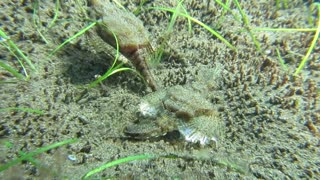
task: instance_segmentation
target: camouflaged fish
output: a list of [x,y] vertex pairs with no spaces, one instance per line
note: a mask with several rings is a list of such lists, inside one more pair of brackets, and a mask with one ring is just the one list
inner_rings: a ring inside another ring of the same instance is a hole
[[126,135],[139,139],[146,139],[152,137],[162,136],[172,131],[177,130],[183,135],[186,141],[194,143],[199,143],[200,145],[217,144],[218,138],[222,133],[224,125],[222,119],[219,115],[214,106],[204,95],[198,88],[202,84],[194,83],[190,86],[182,86],[178,85],[149,94],[143,98],[139,106],[140,117],[138,121],[134,124],[127,126],[124,131]]

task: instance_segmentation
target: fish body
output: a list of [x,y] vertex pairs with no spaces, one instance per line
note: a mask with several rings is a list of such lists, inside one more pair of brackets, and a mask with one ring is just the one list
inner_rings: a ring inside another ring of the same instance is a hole
[[138,109],[140,116],[138,121],[126,127],[124,131],[127,136],[139,139],[144,139],[162,136],[172,131],[178,130],[185,139],[186,141],[194,143],[199,143],[200,145],[217,144],[218,137],[221,135],[224,127],[224,122],[213,105],[204,95],[205,93],[200,92],[191,86],[185,85],[186,86],[177,85],[151,93],[144,97],[141,102]]

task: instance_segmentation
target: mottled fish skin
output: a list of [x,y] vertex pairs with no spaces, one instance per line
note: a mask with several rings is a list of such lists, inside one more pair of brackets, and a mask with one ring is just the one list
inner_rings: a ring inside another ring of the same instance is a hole
[[139,19],[130,12],[122,10],[111,2],[103,0],[89,0],[93,12],[91,12],[93,18],[100,20],[97,27],[97,34],[106,42],[116,48],[116,42],[113,33],[117,36],[120,52],[130,60],[137,70],[144,78],[149,87],[154,91],[158,90],[158,86],[155,81],[153,75],[150,70],[150,67],[148,63],[148,60],[152,51],[152,47],[148,38],[148,33],[145,29],[141,20]]
[[136,139],[147,139],[151,137],[157,137],[163,135],[161,129],[155,122],[149,121],[148,122],[144,121],[145,122],[138,122],[140,123],[130,125],[125,128],[124,133],[127,135]]
[[218,113],[211,102],[206,99],[201,92],[191,86],[182,86],[178,85],[169,88],[154,92],[144,97],[140,106],[140,112],[142,115],[136,123],[128,126],[125,129],[125,134],[131,137],[139,139],[145,139],[164,135],[171,131],[178,130],[184,136],[186,141],[194,143],[199,143],[202,145],[217,143],[216,132],[222,127]]
[[128,136],[129,136],[135,139],[146,139],[153,138],[166,135],[167,133],[178,129],[177,125],[174,118],[172,118],[169,116],[161,116],[155,120],[147,119],[143,119],[136,123],[128,126],[124,129],[124,133]]
[[195,117],[201,116],[204,115],[208,116],[212,113],[214,108],[212,104],[208,101],[198,92],[191,88],[187,88],[179,85],[180,86],[174,86],[168,89],[167,94],[165,99],[164,97],[163,103],[166,109],[171,112],[174,112],[176,117],[181,118],[187,121]]

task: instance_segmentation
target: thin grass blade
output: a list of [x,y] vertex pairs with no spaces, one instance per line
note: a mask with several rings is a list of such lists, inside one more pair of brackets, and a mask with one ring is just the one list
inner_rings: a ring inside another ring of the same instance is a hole
[[4,68],[6,70],[16,77],[17,78],[21,80],[23,80],[26,78],[16,70],[10,66],[0,61],[0,67]]
[[243,21],[244,24],[250,36],[258,51],[261,52],[261,46],[259,42],[257,40],[254,34],[251,30],[251,29],[248,18],[247,17],[245,13],[242,9],[239,2],[237,1],[239,0],[233,0],[237,7],[242,17]]
[[[191,17],[191,16],[184,13],[179,13],[179,15],[191,20],[192,21],[196,23],[201,26],[207,30],[213,35],[223,42],[230,48],[235,51],[237,51],[237,49],[217,32],[207,25],[203,23],[195,18]],[[167,11],[173,13],[176,11],[173,9],[162,7],[151,7],[147,9],[154,10],[158,10]]]
[[71,37],[66,40],[53,50],[50,54],[50,56],[51,56],[57,52],[59,50],[65,45],[73,40],[83,34],[97,24],[97,22],[94,22],[92,23],[87,26]]
[[47,151],[51,149],[52,149],[68,144],[74,143],[78,141],[77,139],[68,139],[70,140],[66,140],[49,145],[35,150],[36,151],[33,151],[24,155],[19,158],[15,159],[4,165],[0,167],[0,172],[1,172],[23,161],[32,158],[32,157]]
[[4,108],[0,109],[0,113],[2,111],[21,111],[31,113],[40,114],[38,115],[43,115],[44,113],[43,111],[36,109],[29,108],[19,107],[10,107],[8,108]]
[[13,48],[24,60],[30,67],[32,70],[36,71],[36,69],[32,62],[29,60],[27,56],[25,56],[25,55],[17,46],[4,32],[1,28],[0,31],[0,37],[4,39],[5,39],[9,46]]
[[320,26],[320,3],[315,3],[314,6],[315,4],[318,8],[318,16],[317,29],[315,33],[314,37],[308,50],[306,54],[299,65],[294,74],[294,75],[298,75],[300,72],[304,67],[307,62],[310,55],[316,45],[318,38],[319,40]]
[[102,171],[108,168],[121,164],[126,163],[132,161],[146,159],[152,159],[157,157],[157,156],[145,154],[141,155],[129,156],[124,158],[118,159],[114,161],[107,163],[101,166],[90,171],[83,176],[82,179],[86,179],[93,175]]

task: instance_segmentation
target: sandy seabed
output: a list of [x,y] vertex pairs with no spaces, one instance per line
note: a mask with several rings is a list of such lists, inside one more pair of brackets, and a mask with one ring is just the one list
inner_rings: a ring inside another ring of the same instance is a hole
[[[39,2],[36,14],[34,10],[35,5],[29,1],[6,0],[0,2],[0,28],[8,35],[36,66],[37,71],[33,73],[27,65],[31,78],[27,81],[18,81],[14,83],[1,83],[0,108],[19,107],[38,109],[44,111],[42,115],[20,111],[0,111],[1,165],[18,157],[21,151],[27,153],[41,147],[72,138],[77,138],[78,142],[48,151],[34,157],[40,165],[34,165],[27,160],[0,173],[1,179],[78,179],[90,170],[103,164],[124,157],[141,154],[174,155],[180,158],[158,158],[147,160],[139,160],[109,168],[97,174],[95,178],[138,179],[320,179],[320,118],[319,91],[320,79],[319,40],[305,67],[298,76],[292,76],[302,58],[306,53],[314,36],[314,32],[290,32],[252,31],[261,47],[260,53],[242,22],[242,17],[233,2],[230,7],[233,13],[226,11],[214,1],[197,1],[187,0],[182,3],[190,15],[213,28],[233,45],[238,51],[232,50],[202,27],[192,23],[192,32],[188,32],[188,21],[182,17],[178,17],[172,33],[166,40],[163,58],[159,64],[151,69],[156,81],[163,90],[178,85],[186,87],[195,82],[200,82],[204,86],[210,86],[210,91],[205,92],[208,101],[216,108],[223,123],[223,130],[215,147],[209,145],[204,147],[186,142],[178,132],[173,131],[162,137],[137,140],[126,136],[123,132],[126,127],[141,118],[137,113],[141,99],[152,92],[137,75],[131,72],[123,72],[115,74],[100,85],[90,89],[83,88],[95,79],[95,75],[102,75],[112,64],[114,51],[110,51],[105,42],[100,39],[93,29],[68,44],[52,56],[48,54],[62,42],[77,33],[89,23],[85,18],[85,13],[91,9],[84,1],[62,1],[56,21],[51,25],[55,12],[55,1]],[[308,3],[300,0],[291,1],[287,8],[283,7],[277,8],[274,1],[251,1],[239,2],[247,16],[252,30],[258,27],[281,28],[307,28],[316,27],[317,16],[314,10],[310,16]],[[156,0],[146,2],[138,16],[143,22],[150,35],[150,42],[155,50],[160,47],[171,17],[171,13],[158,10],[147,10],[148,7],[158,6],[172,8],[177,7],[177,0],[161,1]],[[22,71],[16,59],[5,47],[0,46],[0,60]],[[140,1],[119,1],[131,12],[137,9]],[[14,76],[0,68],[0,77],[3,82],[15,81]],[[280,63],[277,53],[277,48],[285,63]],[[309,16],[313,18],[313,25],[308,23]],[[5,146],[9,141],[13,147]]]

